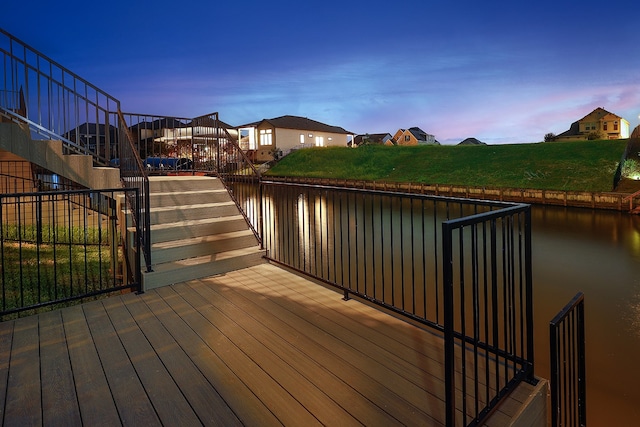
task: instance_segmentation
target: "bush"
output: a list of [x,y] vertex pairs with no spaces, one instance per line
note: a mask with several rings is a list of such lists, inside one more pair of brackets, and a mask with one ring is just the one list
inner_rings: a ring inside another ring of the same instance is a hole
[[605,139],[605,136],[599,131],[591,131],[587,136],[587,140],[588,140],[592,141]]

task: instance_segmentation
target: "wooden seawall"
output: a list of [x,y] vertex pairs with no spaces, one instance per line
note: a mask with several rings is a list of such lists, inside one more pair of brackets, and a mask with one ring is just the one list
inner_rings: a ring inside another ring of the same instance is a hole
[[630,207],[629,193],[604,192],[584,192],[553,190],[478,187],[441,184],[403,183],[375,181],[355,181],[339,179],[320,179],[281,177],[268,177],[269,181],[290,182],[309,184],[317,184],[376,190],[426,194],[454,197],[545,205],[613,210],[628,212],[636,207],[640,206],[640,199],[633,200]]

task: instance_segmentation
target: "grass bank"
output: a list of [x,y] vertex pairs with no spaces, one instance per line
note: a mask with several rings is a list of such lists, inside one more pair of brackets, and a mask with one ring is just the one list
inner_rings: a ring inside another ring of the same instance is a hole
[[628,140],[602,141],[593,141],[474,146],[425,146],[403,147],[367,146],[354,149],[343,147],[311,148],[297,151],[285,157],[269,171],[267,175],[318,178],[327,178],[436,184],[449,184],[482,187],[523,188],[574,191],[603,192],[612,190],[614,175]]

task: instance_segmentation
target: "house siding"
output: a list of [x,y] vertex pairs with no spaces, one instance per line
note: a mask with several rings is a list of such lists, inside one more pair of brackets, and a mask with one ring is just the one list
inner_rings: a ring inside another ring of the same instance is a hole
[[[257,139],[258,143],[257,156],[257,161],[268,161],[273,159],[272,150],[275,148],[282,152],[283,156],[295,149],[311,147],[316,147],[316,137],[322,137],[324,142],[323,146],[342,146],[346,147],[348,142],[348,134],[304,130],[302,129],[291,129],[277,128],[267,125],[262,125],[257,127]],[[265,129],[272,129],[272,146],[265,146],[260,144],[259,131]],[[300,135],[304,135],[304,144],[299,143],[301,140]]]
[[608,139],[619,139],[628,138],[630,134],[629,122],[623,118],[615,114],[606,111],[601,108],[598,108],[578,121],[575,130],[573,127],[576,123],[572,125],[572,129],[562,134],[558,135],[557,140],[582,140],[587,139],[590,133],[594,132],[598,132]]

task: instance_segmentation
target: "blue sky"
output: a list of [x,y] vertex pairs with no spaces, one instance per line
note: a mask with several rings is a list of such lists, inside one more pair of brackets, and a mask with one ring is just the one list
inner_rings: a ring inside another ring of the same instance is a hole
[[640,3],[625,0],[568,2],[564,0],[528,2],[427,1],[331,0],[310,3],[290,0],[254,1],[130,1],[92,2],[11,1],[1,7],[0,27],[119,99],[124,112],[192,117],[216,111],[225,122],[236,125],[287,114],[304,116],[357,133],[393,133],[399,128],[418,126],[448,145],[472,136],[489,143],[540,142],[546,132],[559,133],[599,106],[628,119],[632,129],[640,123],[640,27],[636,24]]

